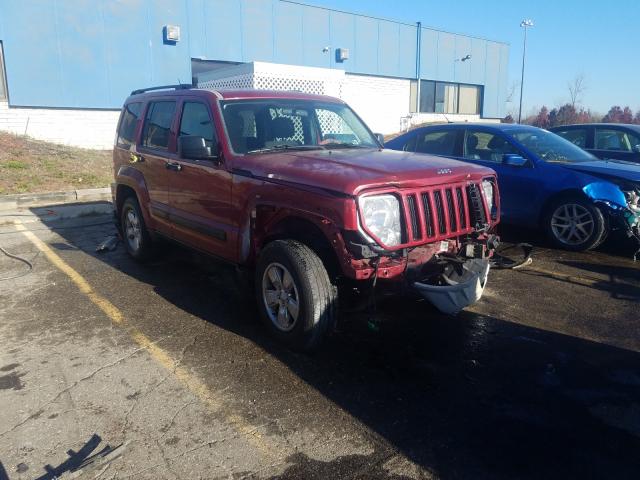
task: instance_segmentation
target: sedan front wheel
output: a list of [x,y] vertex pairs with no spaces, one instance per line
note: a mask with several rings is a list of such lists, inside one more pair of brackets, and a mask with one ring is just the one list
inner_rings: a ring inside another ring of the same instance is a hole
[[587,200],[580,198],[568,198],[557,202],[551,207],[545,221],[547,233],[555,245],[566,250],[577,251],[583,251],[592,249],[598,246],[606,237],[607,227],[604,217],[600,209]]

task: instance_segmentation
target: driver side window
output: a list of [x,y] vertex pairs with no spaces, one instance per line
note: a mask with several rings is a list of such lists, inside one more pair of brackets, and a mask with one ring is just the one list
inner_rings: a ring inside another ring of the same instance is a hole
[[465,138],[463,155],[465,159],[491,161],[489,162],[502,163],[504,154],[519,154],[516,148],[504,138],[497,134],[483,131],[471,130],[467,130]]
[[215,139],[214,128],[208,109],[203,103],[197,102],[184,102],[182,118],[180,123],[179,136],[196,136],[203,137],[207,146],[212,147]]

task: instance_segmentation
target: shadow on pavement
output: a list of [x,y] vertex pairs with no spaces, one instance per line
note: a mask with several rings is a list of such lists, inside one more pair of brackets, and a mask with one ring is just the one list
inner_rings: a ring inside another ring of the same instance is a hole
[[[74,477],[81,474],[86,475],[91,473],[100,475],[99,469],[106,469],[110,461],[120,456],[125,445],[119,445],[114,448],[107,444],[102,447],[98,452],[94,453],[102,441],[102,437],[94,433],[77,452],[72,450],[67,450],[68,459],[64,461],[56,467],[49,465],[44,466],[45,473],[35,479],[38,480],[54,480],[60,478],[68,478],[65,474],[70,473]],[[29,469],[26,464],[22,463],[16,467],[17,476],[21,478]],[[0,480],[10,480],[9,476],[0,461]]]
[[[525,242],[534,245],[535,247],[553,249],[555,248],[544,234],[544,233],[538,230],[518,227],[512,225],[500,224],[498,232],[502,241],[509,243],[516,243]],[[604,253],[614,256],[631,259],[638,248],[635,240],[627,237],[620,232],[612,232],[607,238],[595,251]]]
[[[284,364],[304,381],[383,440],[386,450],[367,456],[352,455],[323,463],[298,453],[288,458],[292,465],[281,478],[335,478],[402,479],[380,467],[397,450],[421,467],[441,478],[637,478],[640,466],[640,353],[468,312],[455,317],[442,316],[421,302],[393,297],[379,299],[380,330],[372,331],[362,315],[342,315],[339,333],[330,337],[320,352],[312,356],[293,353],[272,342],[257,322],[246,292],[238,288],[233,268],[217,265],[177,247],[170,247],[156,264],[142,266],[112,254],[87,253],[139,281],[152,285],[158,294],[187,313],[252,341]],[[282,404],[313,419],[315,405],[288,398],[289,391],[251,392],[263,384],[262,371],[245,371],[241,391],[253,393],[265,401],[254,406],[273,419],[285,414]],[[70,245],[78,245],[86,232],[78,229],[58,230]],[[248,353],[230,345],[227,355],[241,358]]]

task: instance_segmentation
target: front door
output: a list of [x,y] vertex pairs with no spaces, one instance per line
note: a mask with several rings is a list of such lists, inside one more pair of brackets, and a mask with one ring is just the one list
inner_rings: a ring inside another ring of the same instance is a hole
[[[232,176],[218,159],[202,160],[182,158],[178,156],[168,171],[170,187],[169,197],[174,238],[193,247],[227,260],[235,260],[236,253],[237,228],[231,214],[231,190]],[[181,113],[178,131],[178,137],[187,135],[203,137],[214,152],[218,141],[209,106],[194,98],[193,100],[187,99],[181,103]]]
[[466,130],[463,145],[463,160],[481,164],[495,170],[497,174],[500,193],[501,215],[505,221],[521,224],[529,223],[536,214],[539,202],[539,198],[543,191],[540,178],[532,161],[523,166],[514,166],[503,163],[504,155],[508,154],[523,155],[521,151],[498,132],[493,132],[470,128]]

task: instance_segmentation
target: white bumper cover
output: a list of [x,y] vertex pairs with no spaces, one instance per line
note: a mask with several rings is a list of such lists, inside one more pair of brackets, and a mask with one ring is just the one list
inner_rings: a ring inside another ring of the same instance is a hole
[[462,275],[457,275],[456,278],[444,278],[448,285],[431,285],[419,282],[414,282],[414,286],[426,300],[430,302],[441,312],[447,314],[455,314],[466,307],[478,301],[482,296],[486,283],[490,267],[488,259],[473,259],[464,263],[462,267],[463,271]]

